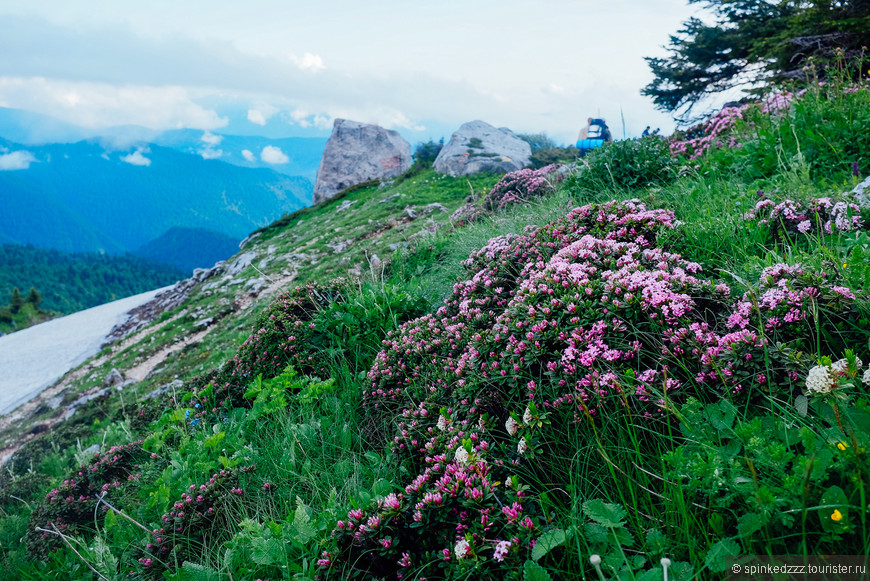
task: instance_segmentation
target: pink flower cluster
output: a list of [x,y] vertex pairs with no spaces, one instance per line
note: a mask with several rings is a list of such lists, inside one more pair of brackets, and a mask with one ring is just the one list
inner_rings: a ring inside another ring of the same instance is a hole
[[132,482],[136,482],[137,469],[149,456],[141,447],[142,441],[138,440],[125,445],[113,446],[101,453],[95,453],[89,462],[78,467],[58,486],[47,494],[42,504],[33,511],[26,539],[29,550],[38,555],[44,555],[46,551],[63,544],[58,537],[49,533],[36,531],[36,527],[50,529],[52,523],[60,530],[73,534],[80,530],[92,527],[95,511],[105,512],[108,507],[98,502],[99,497],[109,498],[124,490]]
[[775,240],[782,241],[789,237],[803,234],[814,235],[854,231],[866,228],[860,213],[860,208],[857,204],[823,198],[814,198],[806,202],[787,199],[778,203],[766,198],[757,202],[754,208],[744,214],[744,219],[755,222],[759,225],[769,228]]
[[737,121],[743,119],[743,114],[750,105],[743,105],[738,107],[725,107],[711,117],[701,125],[689,130],[687,134],[696,136],[684,140],[672,139],[670,143],[671,154],[675,156],[684,156],[691,160],[696,160],[714,146],[719,147],[725,146],[732,147],[740,146],[735,140],[725,141],[725,137],[736,125]]
[[215,473],[204,483],[199,485],[191,484],[173,504],[169,512],[161,516],[162,527],[152,530],[151,537],[143,549],[144,555],[137,560],[143,568],[142,574],[149,579],[162,579],[167,563],[177,558],[179,562],[187,555],[194,555],[201,538],[214,526],[226,526],[227,506],[233,497],[243,495],[243,489],[237,485],[239,474],[254,470],[254,466],[246,466],[238,469],[226,469]]
[[508,205],[522,202],[534,197],[543,196],[553,192],[555,188],[552,182],[551,175],[556,168],[556,165],[549,165],[539,169],[524,169],[507,173],[502,178],[484,198],[482,206],[485,211],[495,211],[504,209]]

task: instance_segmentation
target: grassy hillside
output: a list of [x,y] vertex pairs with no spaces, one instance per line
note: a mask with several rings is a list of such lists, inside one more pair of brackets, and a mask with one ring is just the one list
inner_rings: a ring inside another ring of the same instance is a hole
[[[867,447],[870,443],[870,319],[867,214],[843,196],[870,168],[870,149],[854,146],[870,130],[870,90],[836,83],[721,113],[687,135],[610,143],[564,173],[546,169],[456,180],[424,170],[391,184],[369,184],[292,214],[255,233],[225,269],[202,275],[184,303],[68,376],[54,410],[47,400],[2,435],[10,444],[23,432],[51,434],[32,438],[5,465],[0,526],[4,570],[9,578],[276,579],[725,579],[739,555],[867,555],[870,551]],[[134,382],[77,407],[68,421],[58,421],[82,394],[97,394],[112,367]],[[470,195],[476,208],[451,220]],[[142,396],[164,386],[154,400]]]

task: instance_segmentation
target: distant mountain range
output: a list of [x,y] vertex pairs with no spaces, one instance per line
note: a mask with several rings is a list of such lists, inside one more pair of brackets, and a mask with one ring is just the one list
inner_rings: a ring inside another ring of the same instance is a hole
[[164,234],[135,250],[132,254],[153,261],[158,261],[175,267],[189,274],[193,269],[208,267],[237,253],[239,249],[239,239],[201,228],[193,228],[173,227]]
[[[29,146],[0,139],[0,241],[0,243],[29,244],[74,252],[101,251],[117,254],[137,250],[166,235],[172,228],[204,229],[238,241],[254,230],[311,202],[312,184],[307,178],[282,174],[266,168],[246,168],[161,146],[144,144],[121,150],[113,150],[96,141]],[[198,266],[211,266],[214,261],[209,257],[198,261]]]
[[222,161],[245,168],[267,168],[286,175],[305,177],[314,182],[327,137],[282,137],[272,138],[254,135],[227,134],[190,129],[160,131],[138,126],[119,126],[96,130],[87,129],[46,116],[21,110],[0,107],[0,137],[16,143],[28,146],[62,143],[66,144],[89,140],[97,142],[111,150],[129,150],[138,146],[152,144],[199,156],[205,159]]

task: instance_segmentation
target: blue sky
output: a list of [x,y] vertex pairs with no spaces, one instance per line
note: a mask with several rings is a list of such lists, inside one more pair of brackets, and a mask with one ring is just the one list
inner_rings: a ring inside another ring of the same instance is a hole
[[0,0],[0,106],[30,110],[93,129],[122,125],[138,125],[156,129],[185,128],[276,136],[328,135],[335,117],[349,118],[398,130],[413,142],[448,135],[463,122],[478,119],[519,132],[545,132],[561,143],[572,142],[587,116],[605,116],[617,137],[622,137],[622,116],[627,136],[636,136],[649,124],[669,133],[674,123],[638,91],[652,79],[643,56],[662,56],[668,39],[697,8],[682,0],[541,0],[537,1],[479,0],[425,2],[327,0],[318,3],[289,0],[224,1],[154,0],[143,2],[44,0],[37,2]]

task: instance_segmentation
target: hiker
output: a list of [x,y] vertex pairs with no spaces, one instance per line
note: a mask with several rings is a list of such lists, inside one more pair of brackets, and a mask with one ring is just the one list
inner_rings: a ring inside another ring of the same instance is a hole
[[578,137],[578,143],[587,139],[588,135],[592,122],[592,117],[587,118],[587,123],[585,127],[581,128]]
[[652,133],[653,136],[658,136],[660,131],[660,128],[656,128]]
[[642,133],[641,137],[646,137],[650,136],[650,126],[646,126],[646,127]]

